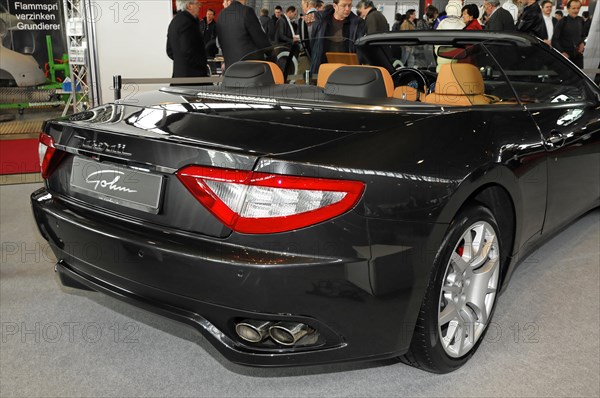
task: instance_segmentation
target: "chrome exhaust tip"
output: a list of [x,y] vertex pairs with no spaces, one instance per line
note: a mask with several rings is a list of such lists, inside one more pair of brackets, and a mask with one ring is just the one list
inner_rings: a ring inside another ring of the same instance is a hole
[[302,323],[290,322],[280,322],[273,326],[269,328],[269,333],[270,337],[276,342],[282,345],[289,346],[296,344],[301,338],[308,334],[311,330],[308,326]]
[[256,320],[246,319],[236,324],[235,329],[238,336],[242,339],[249,342],[255,343],[260,342],[269,335],[270,328],[273,324],[273,322],[260,320]]

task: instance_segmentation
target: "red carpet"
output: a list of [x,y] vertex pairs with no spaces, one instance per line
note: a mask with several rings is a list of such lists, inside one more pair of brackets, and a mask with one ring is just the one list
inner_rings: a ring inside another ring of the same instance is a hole
[[0,175],[32,173],[40,172],[40,168],[38,152],[38,139],[18,139],[14,140],[0,140]]

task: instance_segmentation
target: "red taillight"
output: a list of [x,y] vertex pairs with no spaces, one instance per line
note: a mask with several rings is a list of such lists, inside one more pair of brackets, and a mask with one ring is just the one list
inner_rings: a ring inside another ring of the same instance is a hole
[[238,232],[256,234],[282,232],[306,227],[338,216],[353,208],[359,200],[364,189],[364,182],[291,176],[196,166],[186,166],[177,172],[177,176],[190,192],[214,215],[228,227]]
[[38,150],[41,172],[42,178],[47,179],[51,173],[58,164],[62,158],[65,153],[61,151],[57,151],[54,144],[54,139],[49,135],[44,133],[40,133]]

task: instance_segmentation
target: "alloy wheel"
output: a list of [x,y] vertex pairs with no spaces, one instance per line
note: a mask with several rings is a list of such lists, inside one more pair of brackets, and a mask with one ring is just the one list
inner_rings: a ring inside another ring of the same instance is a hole
[[497,233],[491,225],[484,221],[478,221],[467,228],[458,241],[447,264],[440,292],[438,311],[438,329],[442,345],[445,351],[450,357],[459,358],[468,353],[475,345],[483,333],[488,323],[495,300],[498,287],[500,268],[500,251]]

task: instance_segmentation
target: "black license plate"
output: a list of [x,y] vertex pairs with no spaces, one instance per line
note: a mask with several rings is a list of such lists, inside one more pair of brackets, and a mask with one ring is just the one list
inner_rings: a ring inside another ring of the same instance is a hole
[[73,162],[70,182],[72,190],[79,193],[123,206],[155,214],[159,212],[163,182],[163,177],[149,172],[118,165],[94,161],[76,157]]

